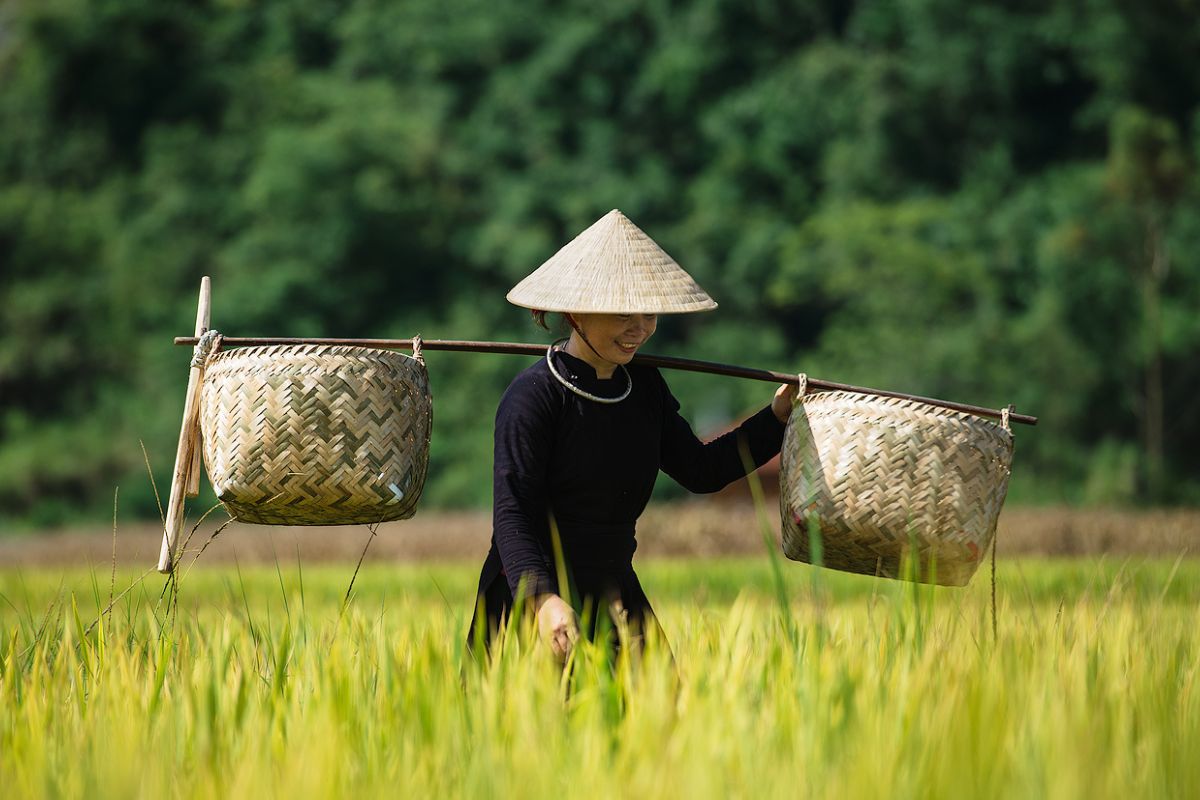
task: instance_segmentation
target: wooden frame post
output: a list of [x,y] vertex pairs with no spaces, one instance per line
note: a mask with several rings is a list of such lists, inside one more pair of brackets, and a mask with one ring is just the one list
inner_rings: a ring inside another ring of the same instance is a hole
[[[185,501],[189,488],[194,487],[192,494],[197,493],[199,484],[199,396],[203,373],[203,365],[193,364],[190,369],[182,422],[172,477],[170,497],[166,516],[164,534],[157,568],[160,573],[170,573],[173,568],[176,548],[184,518]],[[210,328],[211,292],[211,280],[206,276],[201,280],[194,336],[201,337]]]

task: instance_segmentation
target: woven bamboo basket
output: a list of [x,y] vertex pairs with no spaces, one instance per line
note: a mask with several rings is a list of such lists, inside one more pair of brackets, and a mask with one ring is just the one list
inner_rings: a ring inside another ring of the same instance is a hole
[[390,351],[340,346],[289,345],[235,349],[217,354],[207,364],[201,398],[201,424],[205,466],[217,495],[232,516],[243,522],[283,525],[369,524],[409,518],[414,514],[426,477],[431,429],[432,404],[427,371],[421,359]]
[[788,558],[813,564],[819,536],[822,565],[845,571],[947,585],[967,585],[994,538],[998,516],[1006,495],[1014,442],[1008,427],[973,415],[908,400],[845,392],[822,392],[803,396],[787,424],[781,458],[781,506],[783,550]]

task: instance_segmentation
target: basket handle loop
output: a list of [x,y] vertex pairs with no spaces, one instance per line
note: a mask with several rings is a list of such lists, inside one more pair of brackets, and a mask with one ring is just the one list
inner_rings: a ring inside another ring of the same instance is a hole
[[1016,407],[1012,404],[1011,404],[1002,409],[1001,416],[1001,425],[1005,431],[1011,433],[1010,420],[1010,416],[1014,411]]
[[421,335],[417,334],[412,339],[413,357],[424,366],[425,363],[422,348],[423,341]]
[[800,372],[797,377],[798,379],[798,390],[795,398],[794,403],[799,403],[807,393],[808,383],[807,373]]

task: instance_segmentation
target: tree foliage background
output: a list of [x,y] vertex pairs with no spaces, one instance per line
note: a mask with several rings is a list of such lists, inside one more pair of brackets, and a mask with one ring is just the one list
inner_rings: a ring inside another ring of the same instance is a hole
[[[534,339],[527,315],[503,302],[507,289],[604,212],[618,206],[662,245],[721,302],[717,313],[664,320],[651,350],[810,373],[815,376],[1028,411],[1043,417],[1038,429],[1019,428],[1011,498],[1017,502],[1200,502],[1200,6],[1191,0],[795,2],[723,0],[558,3],[533,0],[196,0],[11,0],[0,8],[0,514],[9,524],[46,525],[102,511],[119,483],[124,511],[157,516],[139,439],[162,485],[171,470],[189,354],[170,339],[191,332],[200,275],[214,277],[213,326],[231,335]],[[426,506],[488,503],[492,414],[501,391],[528,358],[431,353],[436,426]],[[770,386],[681,373],[669,377],[699,431],[767,402]]]

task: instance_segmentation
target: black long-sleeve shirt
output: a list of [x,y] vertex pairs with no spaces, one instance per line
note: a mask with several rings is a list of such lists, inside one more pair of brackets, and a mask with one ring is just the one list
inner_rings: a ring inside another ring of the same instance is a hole
[[[730,432],[707,444],[700,442],[679,413],[680,406],[655,367],[627,366],[632,388],[628,398],[613,404],[598,403],[574,394],[551,374],[544,358],[515,377],[499,404],[495,425],[492,547],[481,576],[481,592],[500,574],[504,574],[514,597],[524,581],[525,596],[558,591],[550,520],[554,522],[567,563],[574,568],[627,570],[636,547],[635,522],[647,504],[660,469],[692,492],[715,492],[748,472],[737,440],[744,440],[750,461],[756,468],[779,452],[784,428],[768,406]],[[598,379],[592,366],[562,351],[554,351],[556,371],[579,389],[604,397],[618,396],[625,390],[626,376],[618,369],[610,379]]]

